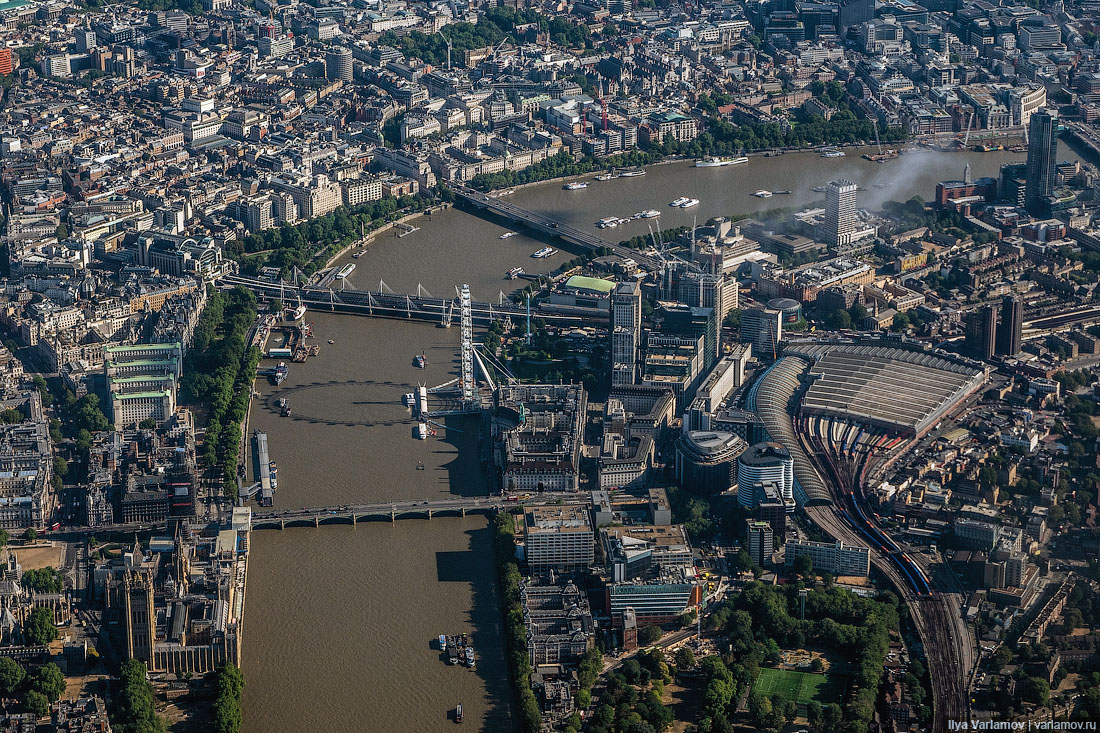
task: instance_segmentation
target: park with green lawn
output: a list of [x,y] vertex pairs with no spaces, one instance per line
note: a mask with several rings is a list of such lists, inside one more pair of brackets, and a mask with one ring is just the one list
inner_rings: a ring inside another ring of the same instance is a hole
[[844,677],[834,674],[830,675],[773,668],[761,668],[753,689],[770,698],[777,695],[797,704],[803,713],[808,703],[815,701],[823,705],[842,702],[845,689]]

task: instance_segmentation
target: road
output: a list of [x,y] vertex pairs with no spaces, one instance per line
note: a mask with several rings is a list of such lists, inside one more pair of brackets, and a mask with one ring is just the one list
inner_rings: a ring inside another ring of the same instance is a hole
[[664,649],[690,638],[696,635],[696,627],[679,630],[665,635],[653,645],[645,646],[641,646],[637,649],[618,657],[605,665],[603,672],[605,674],[618,668],[626,661],[646,649],[655,647],[660,649]]

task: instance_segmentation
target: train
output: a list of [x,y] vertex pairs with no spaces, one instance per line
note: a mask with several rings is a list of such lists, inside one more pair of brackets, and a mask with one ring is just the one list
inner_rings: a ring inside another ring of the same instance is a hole
[[[803,432],[807,434],[821,446],[825,465],[833,475],[838,487],[844,485],[836,460],[825,446],[831,444],[837,447],[837,457],[846,456],[855,459],[855,479],[858,485],[863,483],[870,464],[870,456],[878,451],[888,452],[905,439],[900,437],[891,438],[885,433],[869,442],[863,442],[865,438],[871,438],[864,427],[831,418],[803,419]],[[898,570],[911,590],[918,596],[930,595],[932,590],[928,577],[924,572],[895,541],[867,517],[854,492],[848,490],[843,492],[845,506],[837,507],[837,514],[869,543],[870,547],[883,553]]]
[[842,507],[836,511],[843,519],[866,539],[872,547],[882,552],[899,571],[915,594],[919,596],[932,594],[932,589],[927,576],[921,568],[899,547],[897,543],[868,519],[852,493],[847,493],[846,498],[850,511]]

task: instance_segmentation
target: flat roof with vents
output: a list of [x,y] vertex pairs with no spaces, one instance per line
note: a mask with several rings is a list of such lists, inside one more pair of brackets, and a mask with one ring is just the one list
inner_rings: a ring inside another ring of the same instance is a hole
[[812,381],[801,401],[802,409],[811,414],[834,416],[883,428],[904,435],[922,434],[959,402],[979,388],[985,381],[985,372],[935,355],[898,348],[875,346],[825,344],[800,344],[784,350],[784,354],[804,356],[814,361],[808,372]]

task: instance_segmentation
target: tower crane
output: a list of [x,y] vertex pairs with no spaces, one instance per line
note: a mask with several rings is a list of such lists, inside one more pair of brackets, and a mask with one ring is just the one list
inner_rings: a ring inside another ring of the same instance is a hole
[[440,36],[444,41],[446,45],[447,49],[447,69],[449,72],[452,68],[452,43],[447,36],[441,33],[441,31],[436,31],[436,35]]

